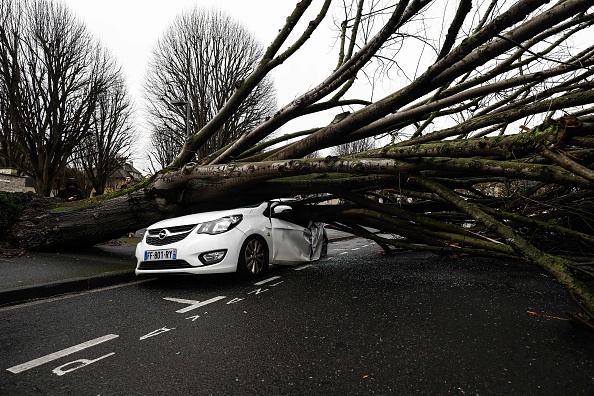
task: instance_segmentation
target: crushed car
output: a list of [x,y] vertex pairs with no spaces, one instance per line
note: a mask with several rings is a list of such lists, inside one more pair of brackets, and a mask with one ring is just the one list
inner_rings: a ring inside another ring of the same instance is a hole
[[256,278],[267,270],[271,264],[278,265],[297,265],[317,260],[326,255],[328,242],[324,224],[294,216],[291,200],[269,200],[252,206],[233,209],[192,214],[160,221],[148,227],[141,241],[137,244],[135,253],[137,261],[135,273],[139,275],[196,274],[228,273],[234,272],[245,278]]

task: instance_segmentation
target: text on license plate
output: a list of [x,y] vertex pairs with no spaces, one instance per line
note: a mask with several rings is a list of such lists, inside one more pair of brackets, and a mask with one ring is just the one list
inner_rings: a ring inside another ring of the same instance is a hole
[[160,250],[144,251],[144,261],[159,260],[175,260],[177,255],[177,249],[164,249]]

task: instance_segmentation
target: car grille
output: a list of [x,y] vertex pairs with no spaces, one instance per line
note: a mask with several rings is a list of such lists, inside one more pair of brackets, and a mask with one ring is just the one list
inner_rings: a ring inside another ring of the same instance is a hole
[[[154,246],[161,246],[177,242],[182,240],[189,235],[189,234],[196,226],[196,224],[187,225],[170,227],[162,228],[150,229],[147,231],[146,244]],[[163,230],[167,230],[167,236],[162,238],[158,236]]]
[[144,261],[139,264],[138,269],[143,270],[159,270],[176,269],[193,268],[187,261],[183,260],[164,260],[160,261]]

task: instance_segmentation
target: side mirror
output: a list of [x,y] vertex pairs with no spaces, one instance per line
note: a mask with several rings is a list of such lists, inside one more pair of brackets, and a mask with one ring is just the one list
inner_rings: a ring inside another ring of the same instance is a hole
[[273,208],[273,213],[276,214],[284,213],[288,213],[292,211],[292,208],[288,205],[278,205]]

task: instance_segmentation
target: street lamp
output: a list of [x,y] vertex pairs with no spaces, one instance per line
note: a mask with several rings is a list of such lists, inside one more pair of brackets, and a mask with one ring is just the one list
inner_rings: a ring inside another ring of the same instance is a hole
[[179,98],[172,101],[171,104],[175,106],[185,106],[186,110],[185,127],[186,125],[186,138],[189,137],[190,133],[190,126],[189,122],[190,116],[190,105],[189,101],[188,101],[183,98]]

